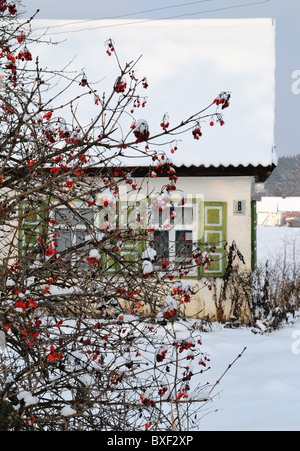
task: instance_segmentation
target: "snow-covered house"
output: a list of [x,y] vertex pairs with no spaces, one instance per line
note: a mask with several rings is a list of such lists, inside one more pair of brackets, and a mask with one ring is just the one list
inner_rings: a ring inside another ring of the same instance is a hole
[[[184,93],[192,85],[192,99],[187,95],[177,96],[178,110],[186,110],[186,103],[197,104],[207,97],[207,93],[221,87],[232,92],[232,102],[226,114],[224,127],[204,123],[202,136],[199,141],[185,138],[178,145],[178,150],[167,155],[172,161],[179,179],[178,186],[186,195],[186,205],[177,208],[179,213],[169,229],[163,227],[164,213],[159,217],[154,215],[154,222],[163,229],[157,233],[156,250],[160,251],[160,259],[175,260],[182,250],[181,239],[188,243],[199,241],[216,244],[215,258],[210,266],[195,268],[189,272],[186,279],[189,283],[196,284],[204,278],[209,278],[220,288],[226,267],[224,243],[236,243],[246,262],[241,265],[241,270],[252,271],[256,264],[256,203],[251,196],[253,183],[263,183],[272,172],[276,164],[274,149],[275,59],[275,24],[270,18],[249,20],[227,20],[197,21],[150,25],[145,27],[145,32],[153,27],[158,38],[167,42],[176,35],[174,47],[168,46],[175,54],[180,43],[186,43],[185,52],[193,55],[191,59],[186,58],[183,51],[176,61],[174,79]],[[191,315],[214,315],[216,311],[216,300],[213,296],[213,291],[200,290],[193,303],[186,305],[186,314]],[[167,181],[158,175],[147,182],[147,194],[159,193]],[[133,162],[140,167],[135,173],[139,184],[148,165],[144,158]],[[223,304],[225,316],[229,317],[232,312],[229,298]],[[180,193],[174,193],[172,198],[180,200]],[[186,32],[183,39],[183,28]],[[168,69],[165,64],[162,69]]]
[[[169,112],[170,122],[177,123],[211,103],[220,92],[228,90],[231,94],[230,108],[226,111],[224,127],[217,123],[212,124],[208,116],[201,124],[203,134],[199,140],[194,140],[191,133],[187,136],[178,136],[177,151],[171,146],[165,151],[166,157],[171,159],[178,178],[177,191],[172,194],[175,215],[169,227],[163,227],[164,215],[153,212],[152,221],[159,229],[156,233],[156,249],[159,260],[176,261],[178,255],[189,251],[189,243],[205,242],[216,246],[214,260],[208,265],[195,267],[185,276],[188,284],[197,284],[204,278],[213,280],[220,288],[225,271],[225,244],[235,242],[244,258],[243,270],[250,271],[256,266],[256,216],[255,203],[251,197],[253,183],[260,183],[266,180],[276,165],[274,149],[275,61],[275,25],[272,19],[219,20],[121,21],[93,21],[89,32],[68,34],[65,43],[61,34],[60,53],[55,47],[55,60],[57,64],[67,53],[71,57],[76,53],[81,67],[96,80],[102,77],[103,68],[95,57],[95,48],[91,43],[107,41],[108,32],[117,44],[119,55],[130,61],[136,55],[143,53],[142,68],[149,82],[149,102],[142,114],[147,120],[151,134],[155,135],[160,128],[160,121],[165,112]],[[205,289],[198,292],[193,302],[186,305],[186,315],[213,316],[216,310],[214,291]],[[160,194],[168,179],[157,174],[142,185],[144,189],[130,199],[124,186],[124,201],[137,201]],[[121,166],[131,161],[134,168],[136,181],[139,185],[153,161],[129,150],[134,158],[119,161]],[[51,50],[47,48],[44,53],[40,53],[40,64],[54,60],[48,55]],[[83,25],[79,23],[68,23],[62,30],[75,31]],[[223,307],[228,318],[231,313],[230,298]],[[132,250],[122,248],[123,255],[132,254]],[[182,193],[186,193],[184,205],[180,205]],[[40,21],[42,26],[50,25],[48,21]],[[59,26],[60,21],[53,21],[52,25]],[[187,244],[184,251],[182,244],[183,240]],[[167,201],[163,208],[170,208]]]

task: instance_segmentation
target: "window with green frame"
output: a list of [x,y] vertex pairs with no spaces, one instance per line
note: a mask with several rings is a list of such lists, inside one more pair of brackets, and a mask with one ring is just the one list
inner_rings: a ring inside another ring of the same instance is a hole
[[[141,258],[142,254],[146,247],[145,230],[143,219],[147,217],[147,201],[143,202],[119,201],[116,204],[116,210],[114,213],[114,226],[123,238],[115,242],[113,246],[110,244],[106,251],[101,253],[101,259],[102,271],[110,275],[119,274],[126,276],[129,274],[137,274],[140,270]],[[130,230],[133,232],[126,237],[126,230]]]
[[[173,199],[173,203],[162,211],[156,209],[152,209],[151,214],[152,214],[151,223],[154,229],[153,236],[153,244],[157,254],[156,261],[154,267],[158,270],[162,268],[164,262],[174,263],[175,267],[188,270],[188,277],[198,277],[198,269],[192,261],[191,257],[193,249],[198,244],[198,240],[203,231],[202,219],[203,217],[203,202],[202,198],[193,197],[187,199],[183,205],[180,205],[179,199]],[[167,222],[167,228],[163,225]]]
[[[19,245],[20,255],[24,258],[28,258],[33,261],[39,259],[46,251],[49,239],[49,218],[51,221],[51,227],[52,231],[51,235],[55,234],[55,240],[50,240],[55,242],[55,251],[59,254],[79,245],[84,245],[87,232],[87,223],[93,224],[93,212],[91,208],[81,208],[75,204],[70,208],[62,206],[55,208],[51,207],[51,212],[49,212],[46,204],[42,205],[35,204],[31,205],[24,203],[20,207]],[[71,263],[75,259],[79,259],[75,254],[69,258]],[[80,216],[77,216],[74,210],[78,212]],[[88,248],[88,245],[81,247]]]

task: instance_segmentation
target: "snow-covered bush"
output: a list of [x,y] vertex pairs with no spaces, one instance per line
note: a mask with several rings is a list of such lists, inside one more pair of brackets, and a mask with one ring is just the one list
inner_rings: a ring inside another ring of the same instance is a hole
[[[208,357],[202,354],[200,338],[185,324],[178,322],[178,304],[191,301],[193,292],[188,284],[173,281],[177,268],[164,261],[160,271],[155,270],[156,255],[152,245],[154,229],[145,223],[145,216],[128,205],[123,208],[120,187],[129,193],[142,191],[135,178],[134,159],[130,154],[127,163],[127,149],[152,160],[143,181],[158,174],[167,178],[167,183],[157,195],[158,210],[172,200],[172,194],[177,188],[178,179],[171,160],[153,144],[147,120],[135,119],[133,114],[147,102],[142,94],[148,86],[147,78],[137,79],[134,71],[137,61],[122,65],[114,43],[110,38],[106,43],[106,58],[113,57],[121,74],[111,84],[111,91],[98,95],[98,86],[90,82],[88,73],[73,74],[40,68],[38,57],[30,52],[32,43],[48,40],[46,35],[39,39],[33,33],[35,15],[24,22],[19,14],[20,2],[13,4],[0,0],[0,68],[5,77],[5,85],[0,92],[0,256],[0,328],[5,337],[5,347],[0,356],[0,414],[1,428],[9,430],[112,430],[185,428],[187,418],[195,413],[203,400],[199,373],[205,371]],[[195,127],[205,115],[220,118],[219,105],[228,107],[229,96],[223,93],[214,102],[177,124],[168,127],[167,145],[177,143],[179,132],[195,133]],[[154,139],[167,137],[158,120],[159,131]],[[189,258],[196,266],[204,263],[193,254]],[[81,102],[89,113],[88,121],[81,114]],[[181,205],[186,201],[181,189]],[[132,127],[127,122],[128,118],[134,119]]]
[[292,322],[299,317],[300,305],[300,272],[298,266],[289,258],[287,262],[283,255],[274,262],[267,261],[264,265],[261,264],[253,274],[251,278],[252,290],[252,302],[251,306],[252,318],[252,324],[261,332],[271,331],[280,327],[284,324]]

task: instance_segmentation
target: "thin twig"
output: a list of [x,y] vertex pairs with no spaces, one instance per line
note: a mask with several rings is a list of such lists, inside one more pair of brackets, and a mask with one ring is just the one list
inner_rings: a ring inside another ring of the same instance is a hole
[[209,392],[209,394],[213,391],[216,386],[217,386],[228,371],[234,364],[238,359],[242,357],[243,354],[247,348],[245,346],[244,349],[242,351],[235,359],[231,364],[229,364],[227,368],[223,373],[219,379],[218,379]]

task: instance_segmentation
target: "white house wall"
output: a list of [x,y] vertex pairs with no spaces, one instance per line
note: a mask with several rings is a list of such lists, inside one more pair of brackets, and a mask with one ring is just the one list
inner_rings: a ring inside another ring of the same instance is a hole
[[[227,240],[230,245],[234,240],[245,260],[246,265],[240,264],[242,270],[251,270],[251,188],[253,181],[252,177],[180,177],[177,183],[177,188],[184,191],[188,197],[197,197],[209,202],[227,202]],[[214,316],[216,311],[215,307],[214,290],[204,288],[198,292],[191,303],[185,305],[186,313],[189,316],[198,315],[199,311],[201,316]],[[140,179],[136,179],[138,185],[143,184],[143,189],[138,196],[140,200],[146,195],[154,195],[160,192],[161,188],[167,183],[167,178],[159,178],[155,179],[151,179],[146,183]],[[242,201],[245,209],[241,214],[237,214],[234,209],[237,201]],[[230,299],[228,299],[224,308],[228,317],[230,316],[231,306]],[[213,278],[218,294],[222,283],[222,279]],[[193,279],[188,279],[188,283],[201,287],[201,280]],[[178,193],[174,192],[173,197],[178,199]],[[132,193],[132,200],[137,193]]]
[[[247,269],[251,269],[251,193],[252,177],[180,177],[176,187],[183,191],[189,197],[200,196],[204,201],[213,202],[227,202],[227,239],[229,244],[235,241],[243,255],[246,261]],[[141,179],[137,179],[138,186],[143,183],[143,189],[140,196],[154,194],[160,192],[161,188],[167,183],[167,179],[163,178],[151,179],[146,184]],[[245,201],[245,214],[236,214],[234,211],[234,201]],[[178,191],[173,194],[174,199],[178,197]],[[137,195],[132,194],[132,198]]]

